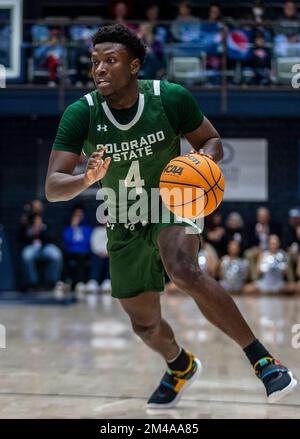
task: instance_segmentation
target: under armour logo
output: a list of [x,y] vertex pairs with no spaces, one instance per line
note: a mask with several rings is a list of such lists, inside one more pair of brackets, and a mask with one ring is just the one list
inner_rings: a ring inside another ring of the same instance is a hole
[[107,125],[97,125],[97,131],[105,131],[106,132],[108,130]]
[[112,230],[114,229],[115,224],[110,224],[112,223],[107,222],[106,227]]

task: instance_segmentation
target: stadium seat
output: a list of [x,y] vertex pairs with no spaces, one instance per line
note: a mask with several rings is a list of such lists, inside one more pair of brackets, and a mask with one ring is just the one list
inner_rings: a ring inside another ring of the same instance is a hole
[[205,62],[205,55],[203,54],[199,57],[181,57],[177,56],[173,57],[169,60],[168,69],[168,78],[171,80],[188,82],[193,83],[201,83],[205,82],[206,75]]

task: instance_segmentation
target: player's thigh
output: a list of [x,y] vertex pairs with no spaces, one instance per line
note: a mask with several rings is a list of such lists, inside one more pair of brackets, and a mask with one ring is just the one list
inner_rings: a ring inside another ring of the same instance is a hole
[[149,327],[154,326],[161,321],[161,314],[160,293],[156,292],[146,292],[138,295],[134,297],[119,299],[121,305],[130,318],[133,325]]
[[158,236],[158,245],[161,258],[165,268],[169,276],[174,272],[174,270],[182,269],[193,266],[198,267],[198,255],[200,247],[200,240],[198,234],[191,234],[187,233],[190,228],[176,225],[171,225],[173,226],[166,227],[161,230]]

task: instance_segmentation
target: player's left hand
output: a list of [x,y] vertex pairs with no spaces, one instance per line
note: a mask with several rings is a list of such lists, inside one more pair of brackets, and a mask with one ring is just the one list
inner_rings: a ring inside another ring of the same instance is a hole
[[105,152],[106,148],[104,145],[99,151],[92,153],[88,160],[84,176],[84,180],[87,186],[90,186],[96,182],[100,180],[105,176],[108,169],[111,161],[111,157],[106,157],[103,161],[102,157]]

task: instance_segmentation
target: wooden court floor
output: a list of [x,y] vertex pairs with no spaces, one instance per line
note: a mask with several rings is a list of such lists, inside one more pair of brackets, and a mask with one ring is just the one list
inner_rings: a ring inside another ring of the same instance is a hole
[[[6,327],[6,348],[0,349],[0,418],[106,418],[178,419],[225,418],[300,418],[300,389],[296,391],[281,402],[274,405],[267,404],[263,387],[254,375],[242,351],[230,340],[207,322],[190,299],[180,295],[170,296],[162,295],[163,313],[173,327],[180,343],[199,356],[205,368],[200,379],[191,386],[175,409],[160,411],[146,411],[146,399],[157,385],[165,369],[164,363],[158,355],[152,352],[133,334],[127,317],[121,309],[119,303],[108,296],[82,303],[66,306],[0,305],[0,324]],[[296,376],[300,378],[300,336],[292,332],[293,326],[298,324],[300,333],[300,298],[259,298],[235,299],[260,340],[285,364],[292,368]]]

